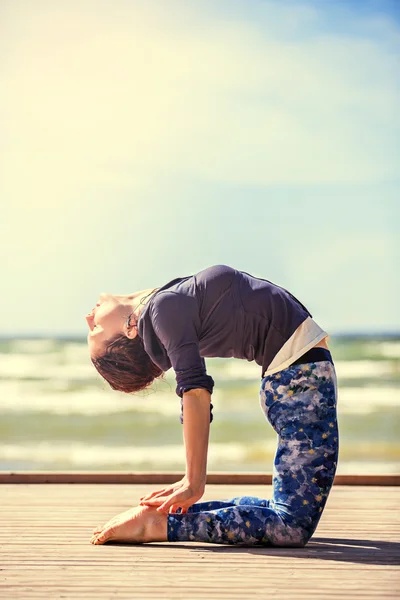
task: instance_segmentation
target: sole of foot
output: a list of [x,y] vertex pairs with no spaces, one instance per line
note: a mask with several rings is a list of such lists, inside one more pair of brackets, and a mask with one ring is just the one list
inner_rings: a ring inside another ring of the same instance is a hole
[[155,541],[167,541],[167,515],[164,513],[159,513],[154,507],[138,506],[119,515],[105,524],[103,528],[97,527],[90,541],[94,545],[104,544],[108,541],[118,541],[135,544],[140,544]]

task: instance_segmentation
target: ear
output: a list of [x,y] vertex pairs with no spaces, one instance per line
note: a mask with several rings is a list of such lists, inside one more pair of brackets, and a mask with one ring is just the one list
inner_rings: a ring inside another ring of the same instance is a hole
[[125,334],[127,338],[131,339],[132,341],[138,334],[136,325],[132,325],[127,329]]
[[137,320],[135,315],[132,311],[127,318],[124,325],[124,330],[125,336],[129,339],[134,339],[137,335]]
[[129,329],[128,330],[125,335],[127,335],[125,336],[131,340],[134,340],[137,335],[136,327],[134,326]]

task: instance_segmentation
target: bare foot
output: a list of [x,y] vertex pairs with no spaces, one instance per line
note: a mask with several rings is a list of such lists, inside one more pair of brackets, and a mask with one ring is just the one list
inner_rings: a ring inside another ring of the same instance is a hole
[[167,514],[158,512],[154,507],[138,506],[122,513],[118,515],[109,521],[102,527],[98,527],[94,530],[94,534],[91,539],[91,543],[96,545],[104,543],[108,541],[122,541],[137,544],[155,541],[167,541]]

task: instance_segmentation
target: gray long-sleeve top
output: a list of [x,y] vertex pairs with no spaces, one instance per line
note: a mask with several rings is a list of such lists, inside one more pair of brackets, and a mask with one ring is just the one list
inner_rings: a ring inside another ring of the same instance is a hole
[[262,376],[277,353],[298,327],[311,314],[297,299],[286,290],[268,281],[224,265],[216,265],[203,270],[195,275],[174,279],[159,289],[145,306],[138,320],[138,333],[143,340],[145,350],[156,365],[165,372],[172,367],[175,371],[177,384],[176,392],[180,397],[190,389],[203,388],[212,393],[214,384],[213,378],[207,375],[204,357],[233,357],[254,361],[262,367]]

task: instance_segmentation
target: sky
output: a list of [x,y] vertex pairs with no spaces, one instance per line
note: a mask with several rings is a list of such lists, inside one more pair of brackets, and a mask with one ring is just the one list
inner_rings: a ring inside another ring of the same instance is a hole
[[0,5],[0,240],[1,280],[0,335],[86,335],[85,317],[102,292],[122,294],[160,286],[177,277],[190,275],[214,264],[227,264],[289,288],[310,310],[317,322],[331,333],[400,331],[399,307],[400,151],[400,3],[394,1],[220,0],[154,0],[150,2],[135,0],[3,0]]

